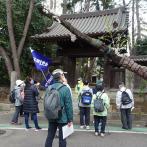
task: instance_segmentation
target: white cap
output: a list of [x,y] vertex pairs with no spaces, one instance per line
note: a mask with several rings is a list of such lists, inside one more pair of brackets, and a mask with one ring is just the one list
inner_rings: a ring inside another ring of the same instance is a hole
[[64,71],[60,69],[57,69],[53,71],[52,74],[54,78],[58,78],[60,75],[65,74],[68,72],[64,72]]
[[16,86],[21,86],[19,85],[24,84],[24,81],[20,80],[16,80]]

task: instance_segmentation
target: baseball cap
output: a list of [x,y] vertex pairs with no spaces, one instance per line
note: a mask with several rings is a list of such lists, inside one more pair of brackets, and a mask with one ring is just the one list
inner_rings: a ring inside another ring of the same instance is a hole
[[57,69],[53,71],[52,74],[54,78],[57,78],[61,76],[59,75],[66,74],[68,73],[66,72],[64,72],[64,71],[60,69]]
[[24,84],[24,81],[20,80],[16,80],[16,86],[21,86],[19,85]]

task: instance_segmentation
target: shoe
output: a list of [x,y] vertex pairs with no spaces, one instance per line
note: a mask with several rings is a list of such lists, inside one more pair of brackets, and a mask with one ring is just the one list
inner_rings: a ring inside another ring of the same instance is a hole
[[129,129],[125,127],[124,127],[121,128],[127,130]]
[[31,129],[33,127],[28,126],[30,127],[26,127],[27,129]]
[[98,132],[95,132],[95,136],[98,136]]
[[13,122],[12,120],[11,124],[14,125],[21,125],[23,123],[18,122],[20,123],[16,122]]
[[103,133],[101,133],[100,136],[103,137],[106,135]]
[[89,130],[91,128],[88,126],[86,126],[86,129]]
[[30,127],[26,127],[25,130],[28,131],[33,127],[28,126]]
[[11,124],[14,125],[17,123],[12,121]]
[[84,126],[82,125],[79,127],[82,129],[84,129]]
[[38,131],[42,129],[41,127],[37,127],[36,129],[35,127],[35,131]]

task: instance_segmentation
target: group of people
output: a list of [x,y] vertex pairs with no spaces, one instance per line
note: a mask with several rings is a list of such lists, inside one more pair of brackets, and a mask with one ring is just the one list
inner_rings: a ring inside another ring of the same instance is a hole
[[28,129],[32,128],[29,124],[29,115],[33,121],[35,126],[35,131],[37,131],[41,129],[41,128],[38,124],[37,112],[38,114],[39,112],[38,101],[37,97],[39,94],[38,88],[37,87],[34,82],[33,78],[28,76],[25,80],[25,81],[20,80],[16,80],[16,83],[14,88],[15,92],[15,104],[14,102],[15,107],[15,111],[13,117],[11,121],[11,124],[20,124],[18,120],[19,116],[21,111],[23,111],[24,119],[26,130],[30,130]]
[[[103,82],[99,80],[94,88],[90,88],[88,81],[82,81],[82,79],[80,77],[77,82],[77,84],[75,88],[75,91],[78,95],[78,104],[80,112],[80,128],[82,129],[84,128],[89,129],[90,121],[90,110],[92,110],[93,115],[93,119],[95,130],[95,134],[96,136],[99,135],[103,137],[105,134],[105,127],[106,127],[108,111],[110,106],[110,99],[104,88]],[[118,84],[119,90],[117,91],[116,98],[116,107],[120,112],[121,115],[122,129],[126,129],[127,130],[132,129],[132,119],[131,112],[134,108],[134,99],[131,90],[126,88],[123,82],[121,82]],[[92,99],[91,103],[87,104],[83,103],[82,100],[82,96],[85,91],[87,91],[91,92],[92,98]],[[97,98],[103,99],[102,100],[104,107],[103,111],[99,112],[96,112],[94,104]]]
[[[62,111],[61,111],[58,119],[48,120],[48,134],[45,143],[45,147],[52,147],[53,140],[56,134],[58,128],[59,136],[59,146],[62,147],[66,147],[66,139],[63,139],[63,136],[62,127],[66,125],[71,126],[73,122],[73,115],[72,96],[72,92],[70,86],[68,85],[67,80],[64,75],[65,74],[61,69],[57,69],[52,72],[52,74],[54,82],[48,87],[56,88],[61,85],[65,85],[58,90],[60,96],[60,100]],[[29,116],[31,116],[31,118],[34,122],[35,127],[35,131],[37,131],[41,129],[41,128],[38,124],[37,112],[38,114],[39,112],[37,96],[39,95],[39,92],[35,84],[33,79],[30,77],[28,77],[24,80],[26,81],[17,80],[14,88],[15,90],[15,111],[13,117],[11,121],[11,124],[18,124],[18,118],[23,105],[23,109],[25,124],[26,130],[32,129],[31,128],[31,126],[29,124]]]
[[[98,82],[95,87],[94,89],[90,88],[89,83],[87,80],[83,81],[83,85],[81,79],[78,79],[78,83],[75,88],[76,92],[78,92],[79,109],[80,111],[80,128],[82,129],[84,128],[89,129],[90,123],[90,110],[92,109],[93,116],[93,120],[95,129],[95,133],[96,137],[98,135],[104,136],[105,134],[105,129],[107,117],[109,106],[110,108],[110,100],[107,94],[104,89],[103,83],[102,82]],[[97,98],[99,98],[103,100],[104,108],[105,109],[101,112],[96,112],[94,108],[94,103]],[[82,101],[83,95],[86,92],[90,92],[91,94],[91,102],[87,104]]]
[[[97,136],[99,135],[103,137],[105,136],[105,129],[107,121],[108,110],[110,106],[110,99],[104,88],[103,82],[99,80],[94,88],[90,88],[88,80],[81,81],[83,80],[80,78],[75,88],[75,89],[78,94],[78,104],[80,112],[80,128],[82,129],[87,128],[85,129],[90,129],[90,112],[92,109],[93,116],[93,120],[95,131],[95,135]],[[63,86],[58,90],[60,98],[61,110],[58,119],[48,120],[48,134],[45,143],[45,147],[52,147],[53,140],[55,136],[58,128],[59,132],[59,147],[66,147],[66,139],[63,139],[62,127],[66,125],[70,127],[73,123],[73,113],[72,96],[72,92],[70,87],[67,82],[63,70],[59,69],[55,69],[52,73],[54,79],[54,83],[48,87],[52,88],[56,88],[63,84]],[[15,88],[16,90],[16,97],[15,106],[16,110],[12,119],[12,123],[18,123],[18,117],[23,103],[23,109],[26,129],[30,129],[31,127],[29,124],[29,114],[34,122],[36,130],[42,129],[38,124],[37,114],[39,111],[38,106],[38,102],[36,98],[39,94],[38,90],[34,84],[32,77],[27,77],[25,81],[17,80]],[[134,106],[134,101],[132,93],[129,88],[128,90],[123,83],[119,83],[119,89],[116,95],[116,103],[117,109],[119,109],[121,113],[122,129],[131,129],[132,127],[131,111]],[[122,92],[124,95],[124,90],[128,94],[131,100],[128,104],[122,104]],[[103,107],[104,107],[102,111],[98,111],[95,107],[97,99],[102,99]],[[83,99],[83,95],[85,96],[85,100]],[[91,96],[91,99],[88,97]]]

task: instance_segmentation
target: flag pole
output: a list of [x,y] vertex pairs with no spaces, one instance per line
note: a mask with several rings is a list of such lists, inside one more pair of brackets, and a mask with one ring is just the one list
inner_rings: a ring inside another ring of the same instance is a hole
[[42,68],[41,71],[47,83],[47,79],[43,71],[42,72]]

